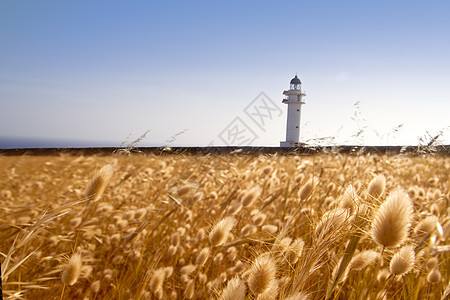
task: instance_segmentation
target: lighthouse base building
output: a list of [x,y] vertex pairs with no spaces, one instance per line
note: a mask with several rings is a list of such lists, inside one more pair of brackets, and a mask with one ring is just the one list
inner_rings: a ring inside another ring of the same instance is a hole
[[287,117],[286,136],[286,141],[280,142],[280,147],[299,147],[305,144],[299,142],[300,132],[300,128],[301,106],[306,103],[301,99],[307,95],[301,91],[301,82],[297,75],[290,81],[290,89],[282,93],[287,97],[281,102],[288,105]]

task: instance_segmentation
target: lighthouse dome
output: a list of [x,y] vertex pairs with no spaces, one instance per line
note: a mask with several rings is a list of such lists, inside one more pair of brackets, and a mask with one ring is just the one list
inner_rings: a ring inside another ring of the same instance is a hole
[[298,78],[296,74],[295,76],[290,82],[291,86],[293,84],[297,85],[302,83],[301,82],[299,78]]

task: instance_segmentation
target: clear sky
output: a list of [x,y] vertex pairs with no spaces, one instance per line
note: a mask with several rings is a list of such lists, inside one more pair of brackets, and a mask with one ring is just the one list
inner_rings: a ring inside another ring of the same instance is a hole
[[[442,142],[450,145],[450,1],[192,1],[67,1],[45,0],[36,1],[0,0],[0,137],[34,138],[88,141],[96,147],[110,143],[120,144],[132,132],[134,138],[151,129],[142,145],[164,145],[176,134],[174,145],[216,145],[237,144],[243,140],[232,140],[225,134],[229,128],[244,128],[253,134],[251,145],[278,146],[285,138],[287,106],[281,103],[283,90],[288,89],[290,80],[297,73],[307,94],[302,110],[301,140],[312,142],[318,138],[335,137],[325,143],[378,145],[393,144],[418,145],[418,137],[428,133],[434,135],[443,130]],[[272,114],[261,127],[246,113],[257,107],[261,98],[272,106]],[[364,129],[362,135],[354,137],[360,128]]]

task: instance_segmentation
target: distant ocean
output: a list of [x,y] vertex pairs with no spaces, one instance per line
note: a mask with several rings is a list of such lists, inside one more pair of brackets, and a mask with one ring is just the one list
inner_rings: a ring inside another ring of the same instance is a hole
[[108,142],[82,141],[68,140],[48,139],[26,138],[4,137],[0,137],[0,149],[5,149],[28,148],[76,148],[99,147],[119,147],[121,143]]

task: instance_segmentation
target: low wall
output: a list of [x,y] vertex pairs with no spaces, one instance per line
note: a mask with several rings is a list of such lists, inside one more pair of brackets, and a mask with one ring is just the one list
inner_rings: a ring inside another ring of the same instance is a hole
[[450,155],[450,144],[430,147],[410,146],[329,146],[325,147],[321,146],[306,146],[294,148],[266,147],[170,147],[140,147],[129,149],[123,149],[111,147],[79,148],[31,148],[9,149],[0,149],[0,155],[4,155],[8,156],[15,155],[58,155],[62,154],[75,155],[107,155],[125,153],[140,154],[155,154],[159,155],[174,154],[178,154],[195,155],[200,154],[204,155],[209,154],[268,154],[295,155],[308,155],[324,153],[337,154],[384,154],[393,155],[397,154],[420,155],[425,154]]

